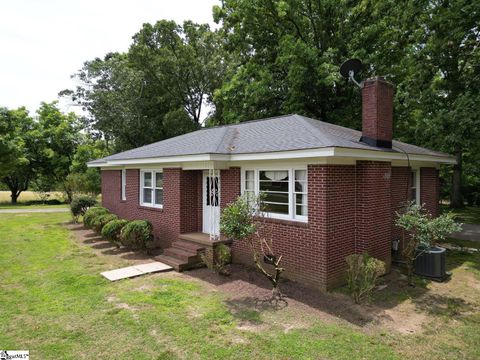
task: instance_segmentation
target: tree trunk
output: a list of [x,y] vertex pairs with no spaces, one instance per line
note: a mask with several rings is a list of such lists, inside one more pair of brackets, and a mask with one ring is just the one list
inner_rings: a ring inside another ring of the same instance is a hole
[[455,154],[457,162],[453,169],[452,187],[451,198],[451,208],[463,208],[464,206],[462,192],[462,151],[460,147],[455,148]]
[[16,204],[19,196],[20,194],[19,192],[15,191],[11,191],[11,202],[12,204]]

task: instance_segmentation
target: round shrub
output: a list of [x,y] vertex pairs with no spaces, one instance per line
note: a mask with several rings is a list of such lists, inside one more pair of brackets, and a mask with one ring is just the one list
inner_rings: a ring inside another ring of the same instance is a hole
[[122,229],[128,222],[127,220],[121,219],[116,219],[118,220],[113,220],[104,225],[102,229],[101,235],[106,239],[111,242],[117,245],[117,247],[119,246],[120,242],[120,233]]
[[104,226],[111,221],[116,220],[118,220],[118,216],[114,215],[115,214],[105,213],[107,214],[102,214],[95,217],[92,223],[92,226],[95,231],[99,234],[101,234],[101,232]]
[[70,204],[70,210],[75,221],[76,223],[79,217],[79,216],[83,216],[88,209],[96,205],[97,203],[96,199],[93,197],[86,195],[82,195],[74,198]]
[[88,209],[85,213],[83,217],[83,222],[85,226],[85,227],[92,228],[94,219],[99,216],[101,215],[108,214],[109,212],[107,208],[101,207],[97,206],[99,207],[92,207]]
[[135,220],[128,223],[122,228],[120,236],[120,240],[123,245],[128,247],[134,250],[148,250],[148,245],[152,242],[153,238],[152,233],[152,226],[150,222],[145,220]]

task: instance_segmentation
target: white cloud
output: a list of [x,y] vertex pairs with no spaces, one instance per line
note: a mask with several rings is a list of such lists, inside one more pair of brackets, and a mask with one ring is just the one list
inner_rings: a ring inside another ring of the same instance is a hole
[[42,101],[55,101],[60,90],[74,87],[76,83],[69,77],[81,67],[84,61],[100,57],[111,51],[126,51],[131,43],[131,37],[147,22],[153,23],[161,19],[170,19],[180,23],[188,19],[201,23],[210,23],[213,27],[212,8],[220,0],[129,0],[40,0],[0,0],[0,106],[14,107],[25,106],[33,113]]

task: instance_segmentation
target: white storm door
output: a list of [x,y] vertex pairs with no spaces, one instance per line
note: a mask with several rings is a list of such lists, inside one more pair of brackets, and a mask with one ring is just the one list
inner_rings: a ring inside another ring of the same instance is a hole
[[214,172],[204,171],[203,176],[203,232],[208,234],[219,235],[220,219],[220,178],[218,170]]

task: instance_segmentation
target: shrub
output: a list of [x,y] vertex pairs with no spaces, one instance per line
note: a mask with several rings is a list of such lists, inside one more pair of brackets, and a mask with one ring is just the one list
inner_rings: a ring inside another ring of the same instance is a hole
[[92,225],[95,231],[99,234],[101,234],[102,230],[105,225],[111,221],[116,220],[118,220],[118,216],[114,215],[115,214],[105,213],[107,214],[102,214],[95,217],[92,223]]
[[130,248],[134,250],[148,250],[148,245],[152,242],[153,238],[152,233],[152,226],[150,222],[145,220],[135,220],[126,224],[122,229],[120,235],[120,240],[123,245]]
[[210,256],[206,253],[200,254],[201,259],[206,266],[211,270],[215,271],[222,275],[228,276],[230,275],[230,271],[227,265],[231,262],[231,251],[229,247],[223,244],[218,244],[214,249],[214,256]]
[[428,249],[429,247],[445,240],[447,236],[453,232],[461,230],[461,225],[456,223],[452,214],[448,213],[434,218],[425,208],[412,202],[408,204],[403,211],[397,213],[396,225],[401,228],[407,231],[408,235],[403,247],[402,254],[406,261],[408,282],[410,286],[414,286],[413,279],[414,262],[417,257],[421,255],[424,251],[418,251],[419,248]]
[[372,257],[367,254],[353,254],[346,257],[346,261],[348,265],[347,278],[347,282],[349,291],[354,300],[357,304],[361,302],[362,299],[369,298],[376,284],[378,277],[385,273],[385,263],[382,261]]
[[104,226],[101,233],[102,237],[115,244],[119,247],[120,241],[120,233],[122,229],[128,222],[127,220],[119,219],[115,220],[113,220],[104,225]]
[[87,210],[91,207],[95,206],[97,203],[96,199],[90,196],[84,195],[80,195],[82,196],[75,197],[70,204],[70,209],[75,222],[77,222],[79,217],[79,216],[83,216]]
[[95,218],[101,215],[108,214],[109,212],[107,208],[101,207],[97,206],[99,207],[92,207],[88,209],[85,213],[83,217],[83,222],[85,226],[85,227],[92,228]]

